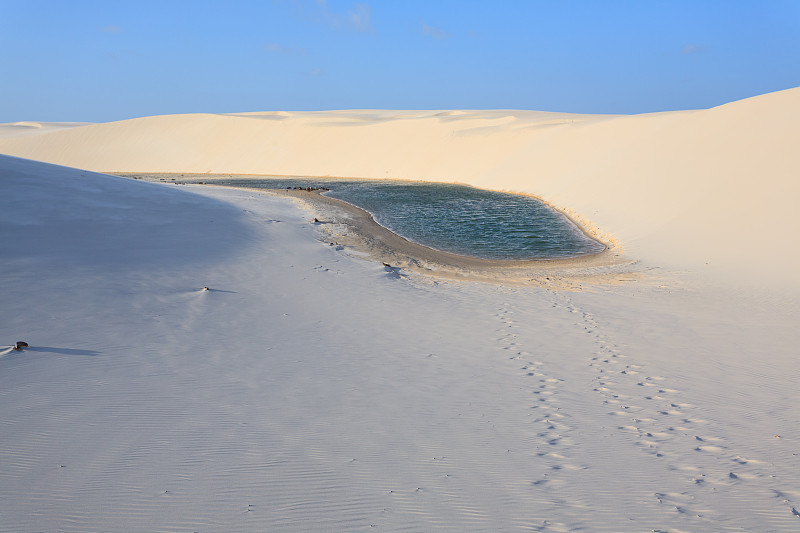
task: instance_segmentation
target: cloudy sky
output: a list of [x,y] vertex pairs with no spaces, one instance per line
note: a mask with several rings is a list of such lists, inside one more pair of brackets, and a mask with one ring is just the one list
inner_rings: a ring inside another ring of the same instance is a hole
[[26,120],[103,122],[150,115],[178,113],[373,108],[396,109],[526,109],[591,113],[636,113],[709,107],[759,94],[800,86],[800,0],[574,0],[426,0],[368,0],[160,1],[0,0],[0,123]]

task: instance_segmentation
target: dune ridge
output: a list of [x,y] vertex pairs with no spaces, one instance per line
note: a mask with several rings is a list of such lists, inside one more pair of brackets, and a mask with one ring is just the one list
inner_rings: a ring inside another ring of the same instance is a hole
[[633,257],[666,268],[691,271],[716,280],[798,288],[792,264],[799,258],[795,238],[794,202],[800,197],[800,187],[793,170],[800,167],[800,153],[795,149],[800,136],[800,87],[739,101],[709,109],[628,116],[587,115],[507,110],[477,111],[402,111],[370,110],[169,115],[77,127],[26,137],[0,138],[0,153],[101,172],[178,172],[292,175],[433,180],[536,195],[591,227],[608,240],[617,240]]

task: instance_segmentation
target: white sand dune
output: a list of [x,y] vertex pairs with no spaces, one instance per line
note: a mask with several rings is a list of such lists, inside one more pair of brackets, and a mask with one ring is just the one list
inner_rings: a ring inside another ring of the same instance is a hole
[[23,121],[19,122],[0,124],[0,138],[11,137],[17,137],[33,135],[38,135],[75,127],[91,125],[93,123],[77,122],[44,122]]
[[[240,190],[153,184],[0,155],[0,531],[466,531],[796,531],[800,522],[800,397],[796,326],[800,321],[797,282],[790,274],[797,244],[789,204],[795,197],[797,89],[703,111],[628,117],[592,117],[499,111],[278,113],[155,117],[0,140],[0,151],[99,170],[244,172],[442,179],[540,194],[581,214],[620,241],[631,258],[642,260],[641,274],[609,284],[577,279],[572,290],[452,281],[395,271],[319,241],[319,229],[293,200]],[[707,258],[710,273],[726,280],[715,284],[703,274]],[[23,352],[9,350],[18,339],[31,343]]]
[[800,257],[796,237],[795,202],[800,196],[800,183],[795,174],[800,166],[800,87],[706,110],[617,117],[517,111],[352,111],[158,116],[70,129],[32,137],[0,139],[0,153],[98,171],[195,172],[418,179],[461,182],[488,188],[535,194],[598,227],[605,237],[618,240],[630,254],[659,266],[695,271],[717,280],[782,287],[796,282],[794,265]]

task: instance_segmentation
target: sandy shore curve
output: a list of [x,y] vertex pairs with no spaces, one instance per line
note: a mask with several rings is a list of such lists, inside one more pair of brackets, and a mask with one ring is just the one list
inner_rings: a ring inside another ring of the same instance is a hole
[[623,272],[630,273],[635,272],[634,263],[627,259],[617,250],[608,246],[600,253],[581,255],[567,258],[518,260],[495,260],[462,255],[431,248],[412,241],[379,224],[369,212],[348,202],[327,196],[317,191],[271,189],[250,189],[256,191],[293,198],[302,201],[312,213],[324,234],[330,237],[329,245],[350,247],[374,260],[382,262],[390,268],[416,272],[446,278],[515,283],[551,284],[556,282],[567,283],[569,278],[607,278],[611,280]]
[[[311,218],[322,234],[322,240],[333,246],[353,251],[358,255],[384,264],[387,269],[399,273],[413,272],[439,278],[513,284],[527,284],[565,288],[575,288],[583,281],[606,283],[628,282],[641,277],[642,271],[637,261],[625,257],[617,243],[603,239],[587,228],[578,220],[550,205],[547,207],[559,212],[582,233],[604,245],[604,251],[563,258],[541,258],[525,260],[502,260],[481,258],[439,250],[412,241],[378,223],[368,211],[346,201],[325,195],[319,190],[242,187],[217,183],[222,179],[228,179],[235,176],[162,173],[114,173],[118,176],[184,186],[219,187],[232,188],[294,199],[309,212]],[[180,180],[188,178],[204,178],[202,183],[185,183]],[[263,178],[281,178],[288,181],[297,176],[278,176],[270,175]]]

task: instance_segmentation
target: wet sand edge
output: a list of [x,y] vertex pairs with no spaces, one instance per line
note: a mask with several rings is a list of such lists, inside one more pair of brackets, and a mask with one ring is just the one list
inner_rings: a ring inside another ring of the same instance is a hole
[[117,176],[186,186],[227,187],[258,193],[291,198],[297,201],[310,213],[322,235],[329,245],[354,251],[359,255],[382,263],[387,270],[399,274],[414,272],[442,279],[481,281],[495,283],[529,284],[560,288],[577,288],[584,282],[606,284],[641,280],[643,273],[635,260],[625,257],[617,243],[600,238],[574,217],[562,210],[556,209],[587,235],[604,244],[606,248],[602,252],[565,258],[520,260],[496,260],[473,257],[432,249],[409,240],[379,224],[368,211],[342,200],[323,195],[318,191],[237,187],[215,183],[216,179],[224,176],[208,175],[209,183],[188,184],[177,181],[185,175],[166,173],[112,173]]
[[412,271],[452,279],[468,279],[501,282],[540,282],[548,284],[562,278],[592,278],[598,280],[609,275],[613,278],[624,272],[635,273],[634,262],[626,258],[612,246],[606,245],[605,250],[599,253],[582,255],[569,258],[525,260],[495,260],[466,256],[433,249],[408,240],[377,223],[369,212],[342,200],[326,196],[317,191],[270,189],[249,189],[253,191],[293,198],[304,203],[317,221],[315,222],[329,239],[329,245],[350,247],[391,269]]

